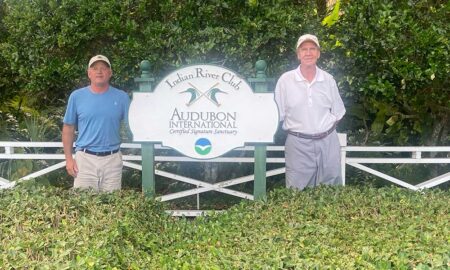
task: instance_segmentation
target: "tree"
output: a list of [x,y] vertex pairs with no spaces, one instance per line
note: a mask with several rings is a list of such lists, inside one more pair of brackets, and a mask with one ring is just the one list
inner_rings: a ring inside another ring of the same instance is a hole
[[384,144],[404,145],[408,144],[445,145],[449,143],[450,111],[450,88],[448,75],[450,70],[448,31],[448,1],[417,0],[413,1],[393,1],[381,0],[373,1],[365,0],[363,1],[345,1],[341,11],[342,15],[338,22],[329,28],[323,29],[323,35],[327,34],[326,48],[332,52],[328,56],[327,64],[340,80],[341,91],[343,90],[351,118],[359,119],[356,125],[351,126],[351,130],[365,129],[366,137],[363,141],[380,141]]
[[380,0],[342,1],[341,18],[330,26],[321,26],[325,1],[298,2],[285,0],[268,3],[261,1],[210,1],[206,3],[194,0],[180,1],[111,1],[66,0],[34,1],[10,0],[0,2],[0,89],[2,101],[15,100],[14,104],[23,104],[41,110],[51,103],[53,107],[63,107],[69,93],[74,89],[86,84],[86,63],[91,56],[98,53],[106,54],[111,58],[115,75],[113,83],[130,91],[134,88],[133,78],[138,76],[138,63],[145,58],[151,61],[153,74],[158,78],[182,65],[197,63],[212,63],[227,66],[246,76],[252,76],[254,61],[265,58],[269,63],[269,74],[276,78],[286,70],[297,65],[294,53],[294,44],[299,35],[306,32],[318,33],[323,49],[322,66],[333,74],[339,83],[349,112],[345,127],[351,136],[361,136],[358,131],[363,130],[361,143],[376,142],[387,144],[448,144],[449,109],[448,12],[446,1],[433,0],[397,1]]
[[[14,77],[5,58],[0,54],[0,103],[1,104],[10,97],[7,90],[12,87],[14,81]],[[6,13],[4,8],[5,4],[0,0],[0,45],[7,39],[8,33],[6,28],[3,23],[3,19]],[[2,107],[0,104],[0,110],[2,112]]]

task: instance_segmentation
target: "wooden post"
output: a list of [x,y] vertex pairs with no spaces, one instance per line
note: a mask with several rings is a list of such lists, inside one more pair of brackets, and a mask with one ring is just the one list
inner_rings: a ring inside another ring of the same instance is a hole
[[[141,144],[142,166],[142,190],[145,196],[155,198],[155,180],[154,169],[155,165],[154,158],[154,143],[150,143],[146,142]],[[143,60],[140,65],[141,71],[141,75],[139,78],[135,78],[135,82],[139,84],[139,92],[153,92],[152,85],[154,81],[150,74],[150,68],[151,66],[149,60]]]

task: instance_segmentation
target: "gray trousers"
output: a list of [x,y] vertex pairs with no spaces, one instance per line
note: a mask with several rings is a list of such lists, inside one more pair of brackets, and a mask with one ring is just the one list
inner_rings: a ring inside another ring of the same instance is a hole
[[288,134],[285,145],[286,175],[286,186],[290,188],[295,188],[301,190],[307,187],[314,187],[321,184],[334,185],[342,183],[339,139],[335,130],[329,135],[322,139],[317,140],[300,138],[290,134]]

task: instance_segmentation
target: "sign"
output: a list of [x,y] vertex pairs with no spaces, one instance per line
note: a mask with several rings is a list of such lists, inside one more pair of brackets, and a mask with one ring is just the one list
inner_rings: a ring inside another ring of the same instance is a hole
[[254,93],[246,81],[230,70],[222,67],[211,65],[195,65],[179,69],[166,76],[157,86],[153,92],[134,92],[129,113],[129,124],[135,142],[161,142],[163,146],[167,146],[173,148],[186,156],[198,159],[208,159],[218,157],[235,148],[243,146],[247,143],[272,143],[278,124],[278,110],[272,93]]

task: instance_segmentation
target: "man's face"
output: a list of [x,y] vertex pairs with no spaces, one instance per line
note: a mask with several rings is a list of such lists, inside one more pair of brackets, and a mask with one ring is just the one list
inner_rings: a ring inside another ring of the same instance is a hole
[[91,84],[98,86],[104,86],[109,84],[109,81],[112,75],[112,72],[110,68],[105,62],[101,61],[98,61],[91,65],[91,66],[88,70],[88,76],[91,82]]
[[320,51],[319,49],[314,42],[310,41],[306,41],[301,44],[301,45],[297,50],[297,57],[301,64],[307,66],[315,66],[320,56]]

